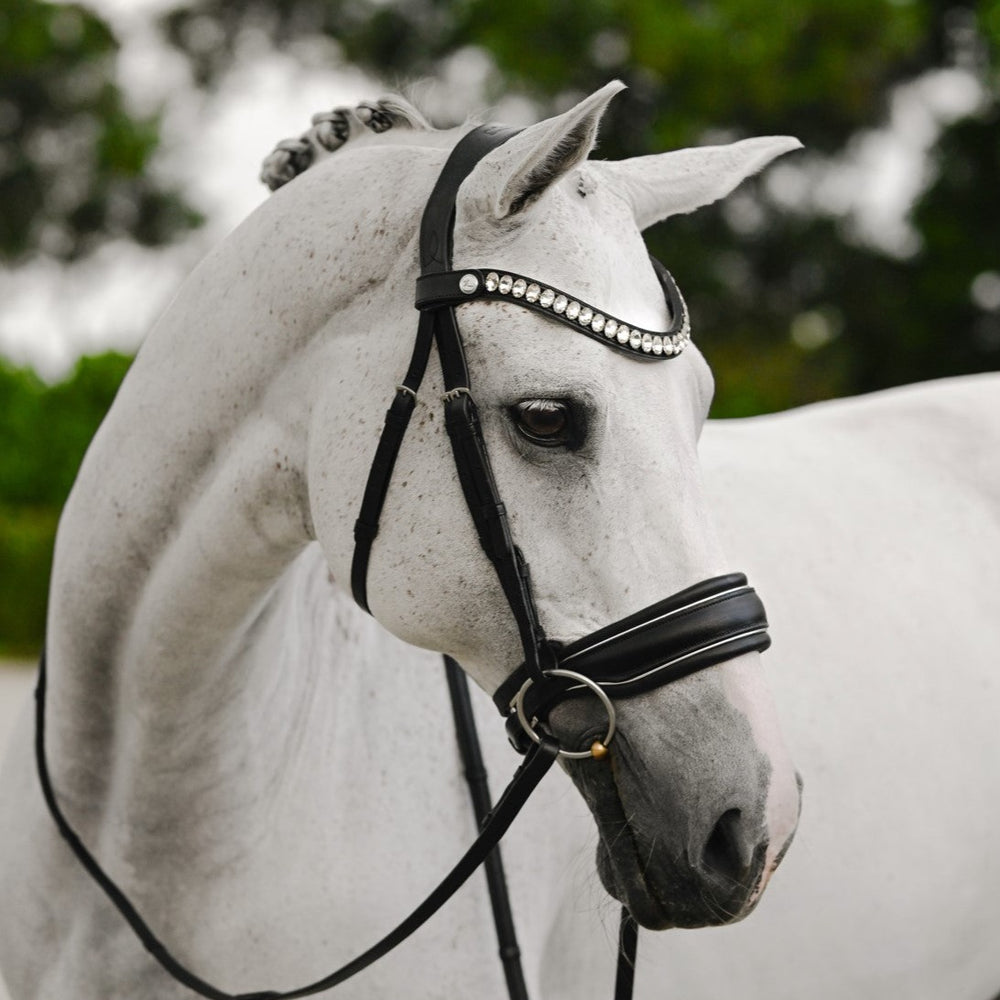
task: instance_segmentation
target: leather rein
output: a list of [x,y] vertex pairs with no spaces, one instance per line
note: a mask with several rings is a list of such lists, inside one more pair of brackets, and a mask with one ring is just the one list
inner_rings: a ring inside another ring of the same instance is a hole
[[[445,420],[462,489],[482,546],[495,569],[518,628],[525,660],[493,696],[515,748],[525,757],[506,789],[492,807],[464,672],[450,657],[444,657],[459,747],[480,834],[431,894],[387,935],[351,961],[321,979],[295,989],[229,993],[204,980],[177,960],[91,853],[62,812],[50,776],[45,753],[46,664],[42,654],[36,695],[36,760],[42,792],[60,835],[156,961],[177,981],[209,1000],[294,1000],[334,988],[384,956],[426,922],[481,865],[485,865],[505,976],[511,1000],[528,1000],[498,844],[529,796],[559,756],[604,758],[614,734],[615,714],[612,698],[643,692],[770,643],[763,606],[741,573],[706,580],[563,647],[546,639],[533,599],[527,563],[514,541],[490,464],[470,380],[454,306],[473,299],[504,299],[540,312],[641,361],[666,360],[681,352],[689,337],[687,310],[672,278],[657,262],[653,264],[672,314],[671,328],[661,334],[637,329],[530,277],[484,269],[451,270],[455,204],[459,186],[483,157],[518,133],[489,124],[466,134],[451,152],[427,203],[420,228],[420,277],[417,283],[418,330],[408,370],[391,403],[370,470],[356,527],[351,582],[355,601],[368,612],[367,569],[394,467],[432,349],[436,346],[443,374]],[[549,711],[563,699],[589,694],[599,697],[608,715],[606,734],[587,749],[562,748],[542,727]],[[630,1000],[638,935],[636,924],[623,906],[614,1000]]]

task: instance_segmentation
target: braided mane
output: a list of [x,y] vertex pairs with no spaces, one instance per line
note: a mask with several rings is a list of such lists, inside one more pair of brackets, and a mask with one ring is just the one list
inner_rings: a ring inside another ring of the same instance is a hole
[[438,132],[415,106],[401,96],[388,94],[373,102],[363,102],[355,107],[339,107],[312,115],[311,127],[298,137],[281,140],[263,162],[260,175],[261,180],[272,192],[292,180],[318,160],[339,149],[352,138],[369,133],[382,134],[396,127],[426,133]]

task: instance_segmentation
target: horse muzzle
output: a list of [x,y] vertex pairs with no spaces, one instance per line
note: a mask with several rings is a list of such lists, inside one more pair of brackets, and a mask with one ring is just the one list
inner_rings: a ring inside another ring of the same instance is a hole
[[[741,655],[765,650],[771,644],[763,605],[743,574],[735,573],[706,580],[565,645],[548,643],[548,661],[539,680],[525,663],[495,692],[494,701],[507,718],[508,733],[515,748],[524,752],[545,728],[556,735],[572,776],[594,814],[599,829],[598,870],[607,891],[626,905],[639,924],[650,928],[706,926],[742,918],[753,909],[769,873],[764,800],[758,800],[769,779],[770,766],[763,757],[740,760],[721,782],[710,771],[720,765],[708,761],[703,776],[696,765],[682,778],[676,772],[677,752],[667,717],[653,718],[646,704],[628,704],[631,699]],[[736,730],[742,724],[720,692],[714,711],[727,720],[722,731]],[[716,784],[745,791],[746,801],[714,800]],[[681,809],[687,793],[684,780],[700,786],[698,802]],[[613,738],[619,741],[607,766],[579,759],[606,756]]]

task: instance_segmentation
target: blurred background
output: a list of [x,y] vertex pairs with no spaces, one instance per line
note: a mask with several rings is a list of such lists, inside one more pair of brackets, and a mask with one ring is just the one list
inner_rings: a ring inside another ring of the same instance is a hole
[[313,112],[403,91],[442,127],[476,114],[522,125],[565,108],[613,77],[629,84],[606,121],[599,156],[613,158],[772,133],[798,135],[808,148],[783,160],[722,204],[664,224],[649,234],[650,249],[672,269],[690,303],[697,340],[717,374],[716,417],[745,416],[908,382],[1000,367],[1000,4],[917,0],[551,0],[179,0],[91,0],[87,3],[4,0],[0,13],[0,603],[0,656],[33,656],[41,644],[51,548],[58,514],[88,441],[109,404],[142,335],[196,261],[267,195],[257,180],[258,165],[277,140],[302,132]]

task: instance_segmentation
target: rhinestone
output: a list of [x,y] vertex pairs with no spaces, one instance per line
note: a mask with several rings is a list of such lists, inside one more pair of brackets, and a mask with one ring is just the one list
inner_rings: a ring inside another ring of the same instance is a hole
[[650,333],[646,333],[642,336],[641,343],[642,349],[644,353],[649,353],[652,351],[653,337]]
[[518,278],[514,283],[512,287],[512,295],[517,298],[522,298],[525,294],[527,286],[527,282],[523,279]]
[[462,276],[459,282],[459,287],[462,292],[466,294],[471,294],[477,291],[479,286],[479,280],[475,274],[467,273]]
[[540,285],[533,283],[528,285],[525,294],[526,301],[533,303],[537,302],[539,298],[541,290]]
[[604,329],[604,333],[607,338],[613,338],[617,333],[619,324],[614,318],[608,318],[605,323]]
[[491,272],[487,274],[485,281],[485,287],[487,291],[494,292],[497,290],[499,282],[499,275],[495,272]]
[[544,288],[539,295],[539,304],[545,308],[548,308],[552,306],[556,296],[554,291],[549,288]]
[[605,324],[605,317],[599,313],[593,316],[590,326],[593,331],[599,333],[603,331]]
[[657,335],[652,337],[652,352],[656,355],[663,355],[663,340],[662,336]]
[[580,313],[581,307],[580,303],[574,300],[575,301],[570,301],[566,307],[565,312],[566,317],[571,320],[576,320]]
[[633,330],[630,335],[629,342],[630,347],[634,349],[639,349],[642,343],[642,336],[641,332],[637,330]]
[[623,345],[629,342],[630,330],[628,326],[622,323],[618,328],[617,335],[618,342]]
[[664,343],[663,347],[664,353],[670,356],[674,355],[676,352],[676,348],[672,341],[668,338],[664,338]]
[[561,314],[565,312],[568,304],[567,296],[559,294],[555,299],[552,306],[553,309],[556,313]]
[[589,326],[594,314],[592,308],[585,306],[581,308],[581,309],[578,319],[581,325],[585,326]]
[[509,294],[513,286],[513,278],[509,275],[506,274],[501,276],[499,280],[498,289],[501,294]]

